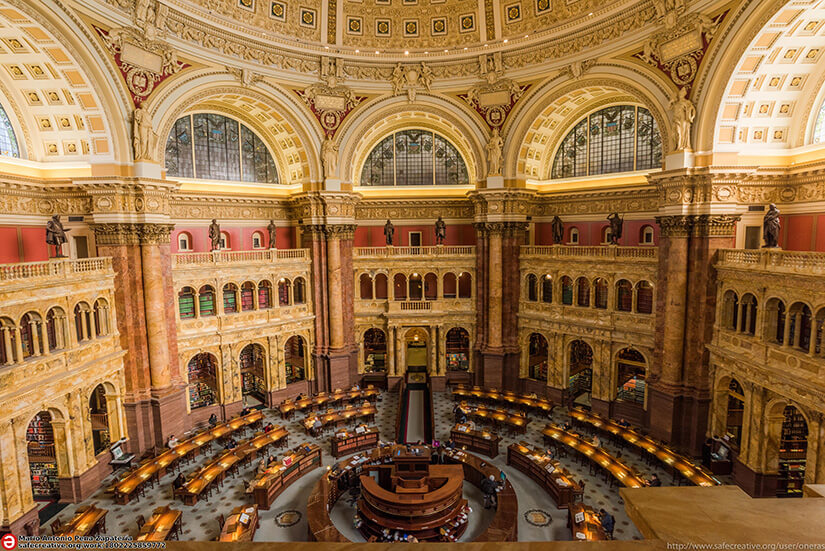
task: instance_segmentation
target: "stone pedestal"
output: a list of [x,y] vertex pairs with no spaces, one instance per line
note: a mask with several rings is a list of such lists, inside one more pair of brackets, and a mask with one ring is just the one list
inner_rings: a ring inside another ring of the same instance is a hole
[[481,381],[476,383],[484,387],[502,389],[504,380],[503,374],[504,370],[504,362],[505,356],[503,352],[497,352],[487,351],[482,353],[481,369],[479,371]]
[[39,535],[45,533],[40,525],[38,511],[38,506],[36,506],[9,524],[4,524],[0,525],[0,533],[9,532],[16,535]]
[[80,475],[72,477],[59,477],[60,503],[77,503],[86,499],[96,492],[100,486],[101,481],[113,471],[110,465],[111,455],[108,451],[99,455],[97,463]]
[[765,474],[754,472],[737,458],[733,459],[733,477],[735,482],[746,492],[752,497],[776,497],[777,479],[777,475],[773,474]]
[[446,390],[446,380],[447,380],[446,376],[430,376],[431,387],[434,392],[442,392]]
[[155,437],[155,445],[162,447],[170,434],[181,435],[191,427],[191,422],[187,415],[186,400],[187,400],[186,387],[176,386],[163,389],[153,389],[151,403]]

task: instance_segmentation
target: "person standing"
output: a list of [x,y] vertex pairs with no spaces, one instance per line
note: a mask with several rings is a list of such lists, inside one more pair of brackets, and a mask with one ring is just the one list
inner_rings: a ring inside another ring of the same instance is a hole
[[600,511],[600,518],[603,528],[611,540],[613,538],[613,533],[615,526],[615,520],[613,516],[604,509],[602,508]]
[[484,508],[487,509],[497,507],[497,496],[496,494],[498,487],[496,483],[494,475],[488,475],[490,476],[482,480],[481,485],[481,489],[484,495]]

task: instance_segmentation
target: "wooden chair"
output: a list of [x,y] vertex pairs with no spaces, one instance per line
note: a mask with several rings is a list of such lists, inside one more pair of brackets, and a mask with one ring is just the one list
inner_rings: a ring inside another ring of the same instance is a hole
[[56,535],[58,531],[59,531],[61,527],[61,523],[59,519],[55,519],[54,521],[50,523],[50,527],[53,535]]
[[222,531],[225,523],[225,519],[223,514],[219,514],[219,519],[218,517],[219,525],[219,532]]
[[145,525],[146,521],[143,515],[142,514],[138,514],[136,519],[136,523],[139,530]]
[[573,493],[572,500],[574,504],[576,501],[583,502],[584,500],[584,496],[586,481],[580,481],[580,491]]

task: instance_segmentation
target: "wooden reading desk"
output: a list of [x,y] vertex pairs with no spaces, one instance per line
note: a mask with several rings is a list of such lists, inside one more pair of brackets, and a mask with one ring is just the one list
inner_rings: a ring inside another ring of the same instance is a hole
[[526,428],[530,421],[526,416],[511,413],[503,409],[480,407],[475,408],[463,406],[468,416],[483,424],[489,424],[495,429],[499,429],[503,426],[508,426],[515,432],[522,434],[526,432]]
[[304,443],[300,445],[293,451],[285,456],[275,465],[270,467],[263,473],[255,477],[247,488],[247,492],[252,494],[257,507],[263,510],[268,510],[278,495],[304,474],[321,466],[322,456],[321,448],[316,445]]
[[242,505],[233,509],[232,513],[226,520],[220,534],[218,541],[223,542],[248,542],[253,540],[256,531],[259,526],[259,520],[258,507],[255,505]]
[[153,514],[141,528],[135,541],[167,541],[172,535],[178,540],[181,529],[182,511],[171,509],[168,505],[154,509]]
[[180,442],[176,447],[166,450],[157,456],[145,462],[132,471],[126,474],[113,488],[114,498],[118,504],[127,504],[136,490],[152,478],[159,479],[178,461],[189,454],[197,454],[201,447],[217,439],[228,435],[244,427],[260,424],[263,418],[262,412],[254,411],[245,416],[235,418],[204,431]]
[[368,427],[363,424],[363,431],[358,433],[358,428],[355,430],[340,430],[330,439],[332,454],[336,458],[343,456],[352,454],[361,451],[371,449],[377,446],[379,438],[379,430],[374,427]]
[[569,415],[576,421],[589,424],[607,433],[620,438],[662,462],[674,475],[679,474],[692,483],[699,486],[713,486],[722,484],[713,475],[687,458],[679,454],[667,446],[639,433],[631,428],[624,427],[613,421],[591,412],[576,408],[569,411]]
[[525,412],[530,412],[547,415],[553,410],[554,405],[552,401],[546,399],[524,394],[520,394],[509,391],[499,391],[495,389],[486,389],[476,386],[470,388],[463,385],[458,385],[452,392],[454,401],[465,400],[473,400],[505,407],[515,408]]
[[596,447],[590,442],[577,434],[566,431],[551,423],[546,426],[542,433],[545,437],[545,441],[549,443],[559,442],[588,458],[592,462],[602,468],[625,486],[635,488],[647,485],[642,477],[633,469],[600,447]]
[[379,397],[381,391],[369,385],[367,388],[359,390],[341,390],[330,393],[323,392],[311,397],[298,400],[289,399],[282,402],[278,408],[281,414],[282,418],[287,418],[297,411],[316,410],[343,402],[359,402],[365,400],[373,402]]
[[73,537],[78,536],[94,536],[105,532],[105,520],[108,510],[97,507],[95,502],[88,506],[88,507],[78,510],[71,521],[61,526],[54,535],[59,536]]
[[484,431],[472,430],[468,424],[457,424],[452,428],[450,438],[457,446],[495,458],[499,452],[499,444],[501,440],[500,436],[489,431],[483,430]]
[[516,468],[529,476],[552,496],[559,509],[568,508],[574,500],[574,496],[583,494],[583,490],[581,486],[567,470],[562,468],[558,461],[551,460],[544,451],[533,448],[523,442],[508,446],[507,464]]
[[373,405],[357,407],[349,406],[343,410],[331,411],[321,414],[311,415],[305,418],[302,423],[308,435],[313,435],[315,420],[320,418],[322,428],[330,425],[341,426],[359,419],[364,419],[368,422],[373,421],[378,409]]
[[574,541],[598,541],[607,540],[608,538],[597,512],[592,507],[579,503],[569,506],[568,525],[571,530],[571,534]]

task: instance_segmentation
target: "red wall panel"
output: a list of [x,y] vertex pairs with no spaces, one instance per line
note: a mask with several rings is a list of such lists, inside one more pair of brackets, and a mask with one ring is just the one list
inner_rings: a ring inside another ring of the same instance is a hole
[[[394,246],[409,246],[409,232],[421,231],[422,246],[430,246],[435,245],[435,233],[434,224],[428,225],[395,225]],[[354,246],[359,247],[380,247],[386,244],[383,225],[379,226],[358,226],[355,231]],[[469,224],[457,224],[455,225],[448,225],[444,244],[453,246],[468,245],[474,245],[476,237],[474,227]]]
[[815,246],[815,251],[825,252],[825,214],[817,215],[817,232]]
[[0,227],[0,263],[13,263],[20,262],[19,253],[17,231],[17,227]]
[[783,244],[783,238],[785,250],[803,251],[807,251],[811,249],[813,231],[814,215],[790,215],[785,217],[781,222],[782,229],[778,243]]
[[[31,262],[44,261],[49,259],[49,247],[45,241],[45,227],[22,227],[21,231],[23,247],[24,262]],[[64,254],[68,255],[68,247],[64,245]],[[67,235],[71,236],[71,232]]]

